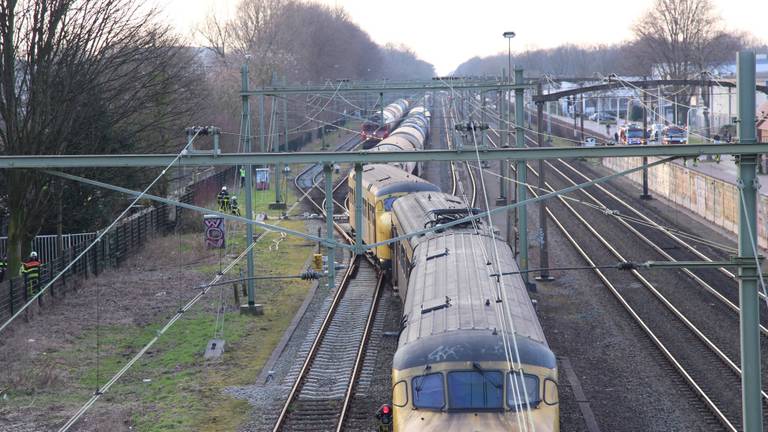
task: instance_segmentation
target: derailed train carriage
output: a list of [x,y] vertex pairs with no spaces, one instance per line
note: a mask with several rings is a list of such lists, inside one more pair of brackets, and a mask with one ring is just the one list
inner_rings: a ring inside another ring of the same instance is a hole
[[[361,230],[362,239],[364,243],[371,244],[391,239],[392,230],[391,215],[393,201],[410,193],[425,191],[439,192],[438,187],[414,175],[410,174],[395,166],[383,164],[373,164],[364,166],[362,174],[362,211],[362,227],[355,227],[355,202],[358,198],[351,192],[349,196],[349,219],[354,230]],[[376,247],[372,252],[380,267],[388,270],[390,263],[390,245]],[[355,192],[355,174],[353,170],[348,177],[349,190]]]
[[[522,278],[518,275],[493,276],[490,272],[494,249],[498,250],[500,265],[504,273],[518,270],[513,254],[506,243],[466,224],[410,238],[393,244],[391,276],[404,302],[402,327],[392,369],[394,431],[472,431],[519,430],[521,426],[539,431],[559,431],[559,415],[556,360],[548,346]],[[443,193],[420,192],[399,198],[393,203],[393,236],[403,235],[463,218],[473,211],[467,209],[460,198]],[[505,308],[512,325],[503,326],[501,308]]]

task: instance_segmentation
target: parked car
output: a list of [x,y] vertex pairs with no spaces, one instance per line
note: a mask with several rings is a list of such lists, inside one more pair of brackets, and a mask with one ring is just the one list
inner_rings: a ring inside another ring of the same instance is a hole
[[685,128],[677,126],[666,126],[662,131],[661,135],[661,139],[663,144],[688,144],[688,130]]
[[589,136],[584,138],[584,140],[582,144],[584,147],[594,147],[599,144],[598,143],[597,138],[596,138],[592,136]]

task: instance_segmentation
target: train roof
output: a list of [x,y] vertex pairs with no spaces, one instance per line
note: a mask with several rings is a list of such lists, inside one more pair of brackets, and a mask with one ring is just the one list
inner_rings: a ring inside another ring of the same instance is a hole
[[[363,167],[363,182],[362,187],[368,190],[376,196],[388,195],[393,193],[429,191],[438,192],[439,188],[433,184],[414,175],[412,175],[395,166],[384,164],[371,164]],[[350,174],[350,178],[354,181],[354,170]]]
[[[459,197],[444,192],[418,192],[400,198],[393,204],[394,222],[399,235],[406,235],[440,223],[444,223],[465,217],[472,213],[478,213],[478,209],[468,208],[465,202]],[[414,247],[426,238],[435,235],[434,232],[413,237],[407,240]],[[463,230],[473,230],[472,224],[468,223],[448,228],[452,231]],[[484,223],[484,219],[478,219],[477,224],[482,227]]]
[[410,275],[404,311],[406,317],[405,326],[400,336],[398,351],[395,358],[396,368],[414,367],[420,364],[437,363],[434,354],[440,350],[439,361],[486,360],[506,360],[501,334],[502,324],[499,320],[500,307],[508,308],[522,362],[554,368],[554,357],[549,348],[522,278],[518,275],[500,276],[504,294],[499,303],[497,278],[490,275],[497,272],[494,256],[494,249],[498,250],[502,273],[518,271],[512,252],[503,241],[487,236],[466,232],[449,232],[425,239],[416,249]]

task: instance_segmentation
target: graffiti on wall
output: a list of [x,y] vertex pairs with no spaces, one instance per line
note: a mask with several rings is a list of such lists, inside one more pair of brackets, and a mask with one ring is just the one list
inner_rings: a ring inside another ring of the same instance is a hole
[[224,219],[220,216],[216,215],[204,215],[205,242],[206,248],[211,249],[225,248],[225,241],[226,235]]

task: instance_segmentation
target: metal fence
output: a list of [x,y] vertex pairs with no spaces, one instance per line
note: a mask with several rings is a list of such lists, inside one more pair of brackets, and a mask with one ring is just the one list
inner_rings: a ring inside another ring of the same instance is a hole
[[[59,235],[40,235],[33,238],[31,250],[36,251],[39,259],[43,262],[51,261],[58,258],[59,247],[57,246]],[[86,233],[65,234],[61,236],[61,251],[74,247],[74,245],[82,243],[88,243],[94,240],[98,234],[94,232]],[[7,256],[7,247],[8,237],[0,237],[0,256]]]
[[[58,279],[40,299],[40,303],[49,303],[69,290],[77,291],[78,285],[77,281],[98,275],[108,268],[116,268],[150,239],[172,232],[184,210],[174,206],[158,203],[158,205],[138,210],[120,222],[109,232],[82,258]],[[194,182],[181,191],[177,191],[172,198],[187,203],[202,203],[212,202],[221,185],[231,182],[234,177],[234,167],[220,172],[208,172],[201,176],[197,176]],[[103,231],[92,233],[85,233],[80,236],[72,235],[69,246],[63,249],[61,255],[49,260],[42,259],[39,287],[45,286],[49,282],[86,249],[89,244]],[[0,283],[0,320],[6,319],[14,314],[30,298],[31,294],[23,278],[18,275],[5,274],[5,281]]]

